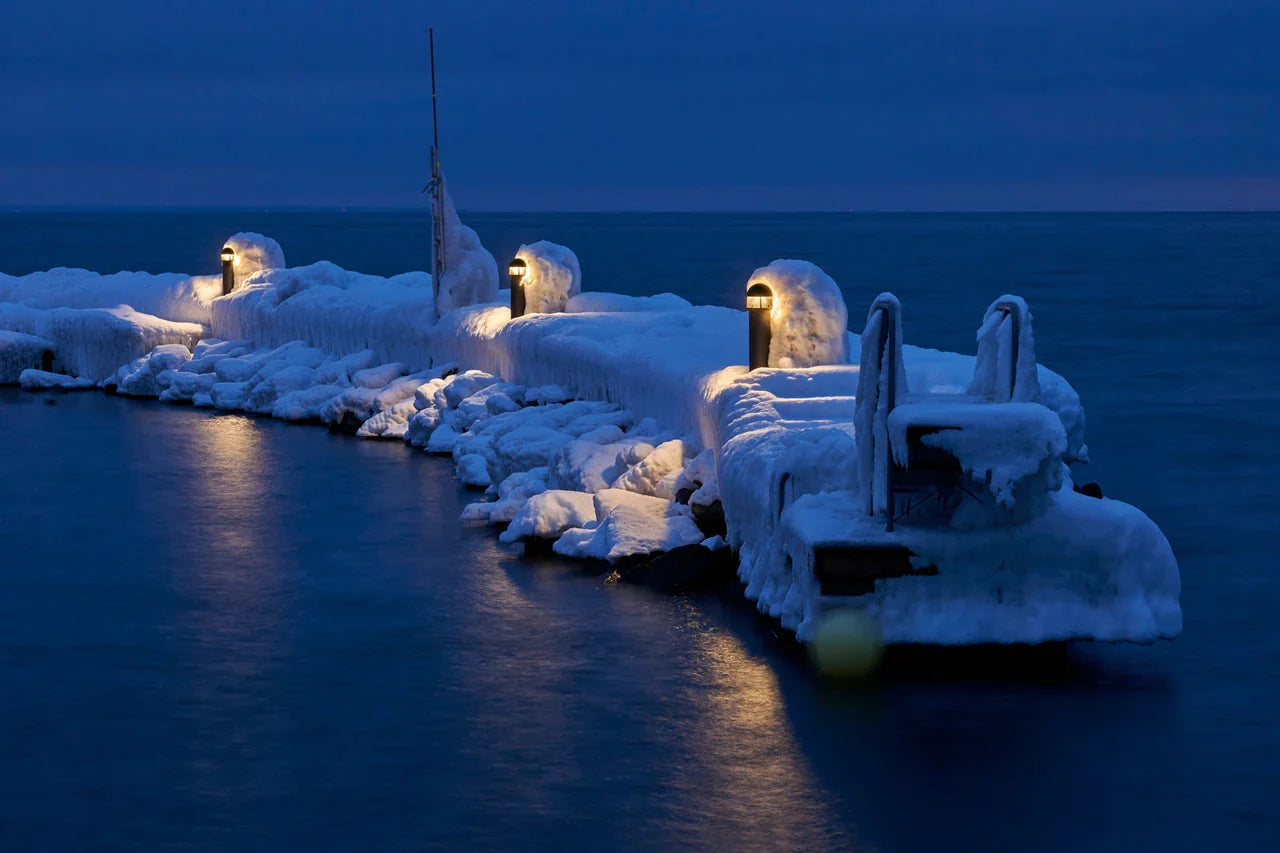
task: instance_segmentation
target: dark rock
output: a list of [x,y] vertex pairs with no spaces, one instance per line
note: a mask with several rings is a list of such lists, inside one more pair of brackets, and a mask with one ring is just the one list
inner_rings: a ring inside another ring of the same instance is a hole
[[553,546],[556,540],[536,537],[529,537],[524,540],[524,557],[531,558],[550,557],[555,556]]
[[689,499],[696,490],[697,489],[686,487],[678,490],[675,496],[675,501],[680,504],[689,505]]
[[613,570],[620,581],[652,587],[661,591],[674,592],[721,588],[736,577],[737,561],[731,548],[721,548],[713,551],[701,545],[689,545],[656,554],[623,558],[612,565]]
[[331,433],[346,435],[355,435],[364,422],[356,415],[350,411],[346,411],[340,420],[329,423],[328,428]]
[[724,536],[728,533],[722,503],[717,499],[710,504],[690,504],[694,521],[702,532],[708,537],[719,535]]
[[1104,497],[1102,490],[1099,484],[1095,482],[1082,485],[1074,485],[1074,491],[1089,497],[1100,499]]

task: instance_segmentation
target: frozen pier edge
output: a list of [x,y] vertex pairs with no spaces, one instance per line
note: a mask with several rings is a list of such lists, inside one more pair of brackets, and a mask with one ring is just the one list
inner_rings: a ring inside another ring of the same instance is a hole
[[1030,311],[1014,297],[994,304],[981,325],[977,357],[903,346],[897,302],[887,293],[876,300],[862,336],[851,334],[840,292],[821,270],[801,261],[777,261],[752,275],[774,292],[769,367],[747,371],[745,312],[691,304],[670,294],[641,298],[581,291],[581,274],[571,251],[545,242],[522,247],[529,305],[545,311],[512,319],[492,258],[461,225],[454,252],[462,272],[442,290],[455,308],[436,320],[430,275],[366,276],[323,263],[288,269],[278,245],[256,234],[232,239],[245,261],[238,288],[224,297],[217,277],[58,270],[0,280],[0,380],[36,387],[100,385],[126,394],[331,425],[452,455],[460,478],[487,495],[467,508],[466,520],[508,525],[502,539],[545,538],[564,556],[612,560],[688,547],[734,548],[748,597],[804,640],[811,638],[825,610],[853,608],[874,616],[886,641],[950,644],[1036,642],[1081,638],[1146,642],[1181,631],[1178,565],[1162,532],[1134,506],[1076,493],[1067,463],[1086,459],[1083,409],[1068,382],[1035,363]]

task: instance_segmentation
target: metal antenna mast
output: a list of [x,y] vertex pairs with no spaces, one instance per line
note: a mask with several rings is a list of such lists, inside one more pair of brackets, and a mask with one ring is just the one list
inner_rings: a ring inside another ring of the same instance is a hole
[[433,28],[429,28],[429,48],[431,83],[432,90],[431,97],[433,128],[433,141],[430,152],[431,166],[431,178],[426,188],[431,194],[432,232],[432,276],[434,303],[436,316],[440,316],[440,290],[446,267],[445,250],[445,200],[444,181],[440,163],[438,131],[437,101],[434,56],[434,37]]

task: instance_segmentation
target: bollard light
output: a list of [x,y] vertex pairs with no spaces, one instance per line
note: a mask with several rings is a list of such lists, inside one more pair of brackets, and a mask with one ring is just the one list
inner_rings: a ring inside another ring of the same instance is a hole
[[230,246],[224,246],[221,252],[222,272],[222,295],[226,295],[232,292],[235,286],[235,276],[234,267],[237,259],[234,249]]
[[771,289],[763,282],[754,282],[747,289],[746,301],[749,317],[749,370],[768,366],[771,341],[771,314],[773,303],[773,295]]
[[522,259],[518,257],[512,260],[508,269],[511,288],[511,318],[523,317],[526,307],[526,295],[524,289],[524,281],[527,271],[527,263]]

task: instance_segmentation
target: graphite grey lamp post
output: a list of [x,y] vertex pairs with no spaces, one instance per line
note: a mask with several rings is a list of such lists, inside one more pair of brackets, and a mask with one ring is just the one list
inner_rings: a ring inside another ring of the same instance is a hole
[[517,257],[512,260],[508,269],[511,293],[510,304],[511,319],[523,316],[526,309],[526,295],[524,291],[523,283],[527,270],[527,263],[522,259]]
[[236,256],[234,249],[230,246],[224,246],[221,252],[222,272],[222,295],[226,295],[232,292],[235,286],[235,279],[234,264]]
[[768,366],[771,338],[771,312],[773,304],[773,295],[771,289],[763,282],[755,282],[749,286],[746,296],[746,305],[749,316],[749,370]]

